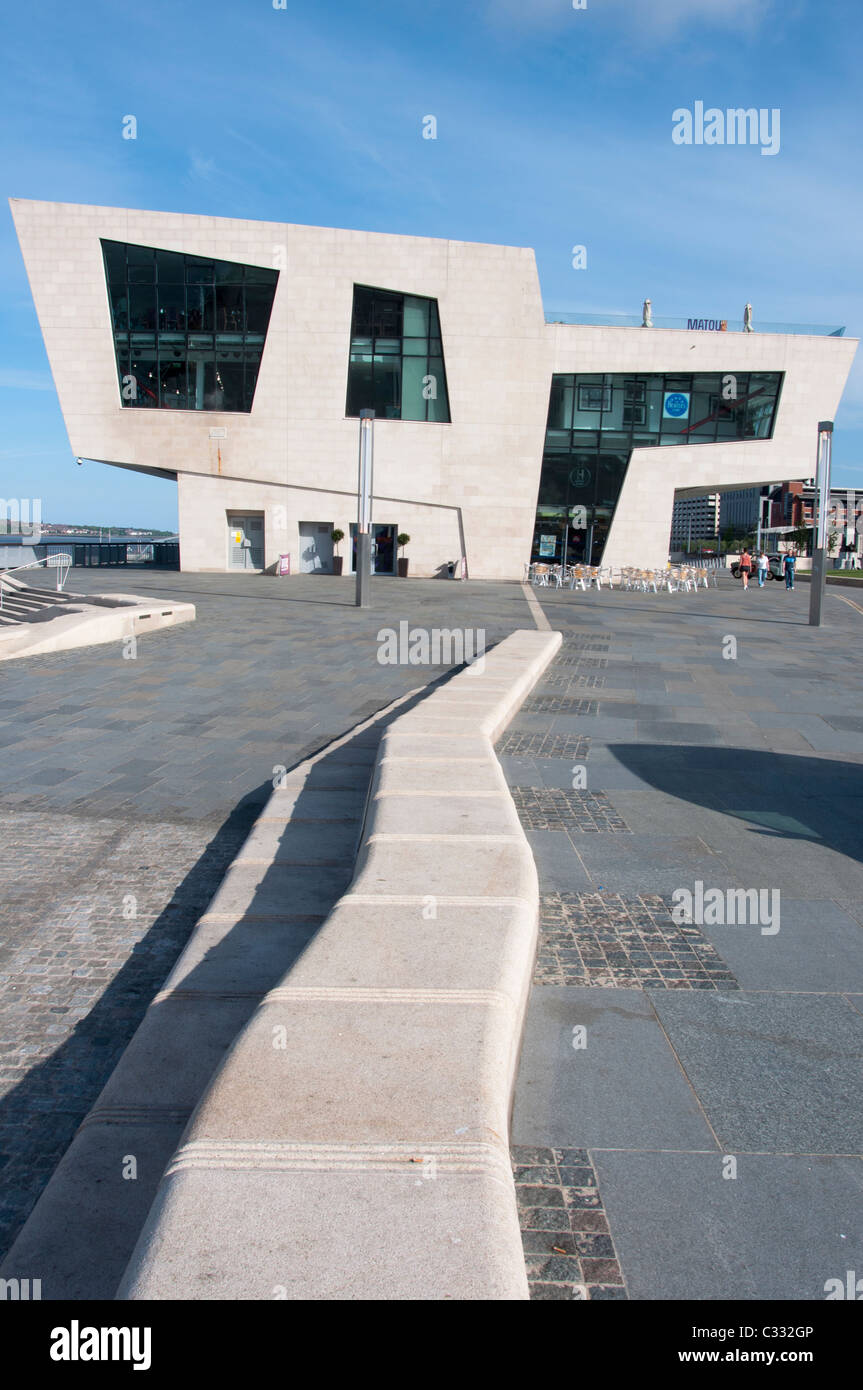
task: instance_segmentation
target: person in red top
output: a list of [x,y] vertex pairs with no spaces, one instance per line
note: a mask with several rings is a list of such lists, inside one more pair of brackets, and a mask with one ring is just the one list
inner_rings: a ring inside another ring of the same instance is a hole
[[748,550],[745,549],[740,560],[739,565],[744,591],[748,590],[749,580],[752,568],[752,558]]

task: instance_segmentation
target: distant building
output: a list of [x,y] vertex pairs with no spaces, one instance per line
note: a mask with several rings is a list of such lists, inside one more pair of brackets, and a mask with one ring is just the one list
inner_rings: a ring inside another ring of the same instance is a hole
[[690,543],[711,538],[715,540],[718,534],[720,511],[720,493],[711,493],[706,495],[693,497],[675,497],[672,521],[670,544],[670,550],[686,549]]
[[759,517],[759,508],[765,490],[760,487],[723,491],[721,495],[720,516],[720,527],[723,532],[730,528],[744,532],[753,531],[757,528]]

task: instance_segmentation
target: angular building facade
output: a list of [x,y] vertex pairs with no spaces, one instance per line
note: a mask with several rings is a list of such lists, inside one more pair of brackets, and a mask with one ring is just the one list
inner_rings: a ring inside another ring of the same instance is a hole
[[289,554],[292,572],[332,569],[334,528],[341,529],[345,573],[353,568],[359,411],[375,410],[374,567],[379,574],[395,572],[398,533],[407,532],[412,574],[443,575],[451,561],[471,578],[519,579],[528,559],[648,566],[666,563],[674,499],[811,475],[819,420],[834,417],[857,344],[836,329],[713,332],[681,326],[641,328],[638,321],[571,322],[544,311],[533,251],[529,249],[303,226],[12,199],[12,210],[73,453],[88,460],[177,480],[181,563],[184,570],[261,572]]

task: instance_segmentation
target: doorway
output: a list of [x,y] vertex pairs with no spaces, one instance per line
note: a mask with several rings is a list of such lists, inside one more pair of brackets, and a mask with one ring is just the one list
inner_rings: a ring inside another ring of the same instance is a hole
[[253,570],[264,570],[264,512],[250,512],[248,513],[229,513],[227,517],[228,531],[228,563],[230,571]]
[[333,570],[333,556],[332,523],[299,522],[299,572],[304,573],[322,573],[331,574]]
[[[383,524],[373,524],[372,529],[371,562],[371,573],[376,574],[394,575],[396,571],[397,547],[396,541],[397,533],[397,525]],[[356,574],[356,526],[353,522],[350,527],[351,549],[351,572]]]

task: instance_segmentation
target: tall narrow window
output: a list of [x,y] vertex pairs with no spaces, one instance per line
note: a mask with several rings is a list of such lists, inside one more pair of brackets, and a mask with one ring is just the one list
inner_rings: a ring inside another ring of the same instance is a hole
[[353,307],[346,412],[347,416],[358,416],[362,409],[374,409],[379,418],[450,422],[448,395],[437,300],[355,285]]

